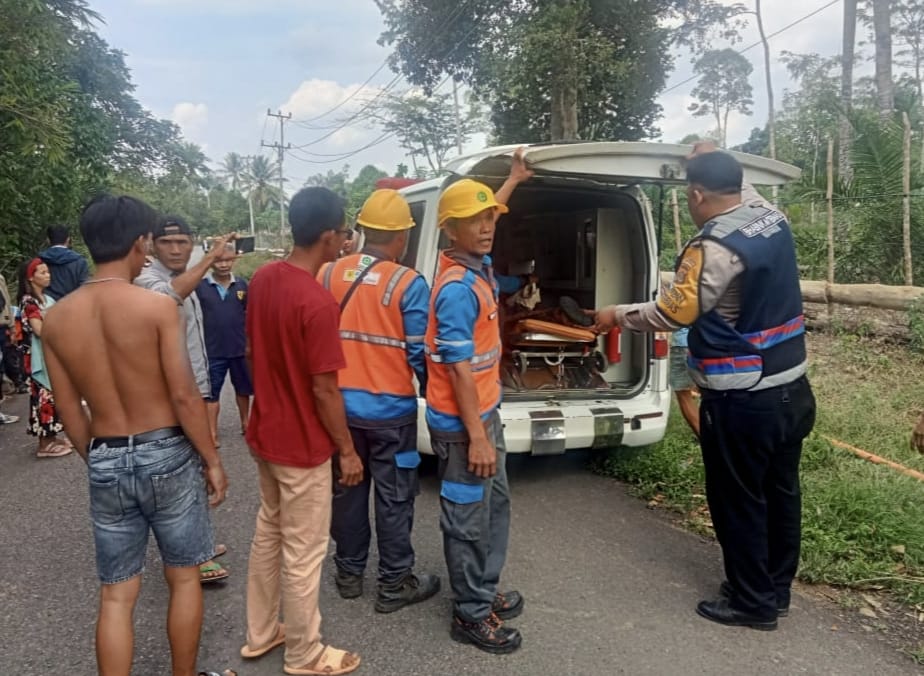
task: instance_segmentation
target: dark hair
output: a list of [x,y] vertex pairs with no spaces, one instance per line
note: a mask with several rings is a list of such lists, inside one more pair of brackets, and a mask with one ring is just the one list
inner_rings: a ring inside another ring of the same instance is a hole
[[70,236],[70,229],[68,225],[52,225],[47,227],[46,234],[50,245],[65,245]]
[[391,231],[375,229],[363,226],[362,229],[365,243],[367,244],[384,246],[389,244],[395,240],[397,236],[401,234],[405,230]]
[[138,238],[151,234],[158,222],[158,213],[142,200],[127,196],[102,195],[92,200],[85,206],[79,221],[80,232],[94,262],[100,264],[125,258]]
[[345,223],[345,212],[342,198],[327,188],[321,187],[308,187],[301,190],[292,197],[289,207],[288,215],[295,246],[307,247],[314,245],[325,231],[337,230]]
[[23,298],[27,295],[33,296],[34,292],[28,278],[28,269],[31,263],[34,259],[27,259],[22,262],[18,268],[18,285],[17,302],[21,305]]
[[699,185],[711,192],[727,195],[741,192],[743,179],[743,171],[739,162],[730,154],[720,151],[716,151],[696,156],[686,164],[686,174],[688,183]]

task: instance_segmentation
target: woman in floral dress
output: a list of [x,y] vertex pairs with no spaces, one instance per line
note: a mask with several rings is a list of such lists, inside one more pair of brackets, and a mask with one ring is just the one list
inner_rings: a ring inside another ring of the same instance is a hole
[[30,384],[30,409],[27,433],[38,437],[37,458],[58,457],[70,454],[75,449],[67,442],[58,438],[63,428],[56,411],[41,344],[41,337],[44,314],[54,303],[53,299],[45,294],[51,280],[49,269],[38,257],[24,264],[20,277],[19,301],[22,315],[24,366]]

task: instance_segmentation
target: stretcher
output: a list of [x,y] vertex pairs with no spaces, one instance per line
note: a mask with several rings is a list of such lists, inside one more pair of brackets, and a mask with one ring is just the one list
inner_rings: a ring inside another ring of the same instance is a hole
[[607,368],[605,357],[597,348],[598,336],[589,330],[556,322],[530,318],[517,321],[507,343],[510,348],[509,354],[514,368],[508,372],[517,389],[570,389],[574,387],[586,387]]

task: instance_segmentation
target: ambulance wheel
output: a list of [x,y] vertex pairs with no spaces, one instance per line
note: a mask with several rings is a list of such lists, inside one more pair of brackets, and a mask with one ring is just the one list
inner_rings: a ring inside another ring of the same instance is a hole
[[592,357],[594,366],[599,373],[603,373],[608,369],[608,365],[605,357],[602,352],[596,351]]

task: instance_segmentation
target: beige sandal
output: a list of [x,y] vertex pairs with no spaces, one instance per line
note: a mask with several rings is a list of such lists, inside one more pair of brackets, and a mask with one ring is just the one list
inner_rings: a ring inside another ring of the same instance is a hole
[[37,450],[36,457],[39,458],[62,457],[71,454],[74,450],[73,446],[66,445],[58,441],[50,443],[44,450]]
[[354,671],[360,665],[361,660],[359,655],[329,646],[325,646],[319,655],[311,664],[300,668],[284,666],[284,673],[299,676],[337,676]]
[[285,628],[284,624],[280,623],[277,630],[276,636],[266,647],[259,649],[251,649],[248,645],[244,645],[240,650],[241,657],[248,659],[252,659],[260,657],[266,654],[277,647],[285,644]]

